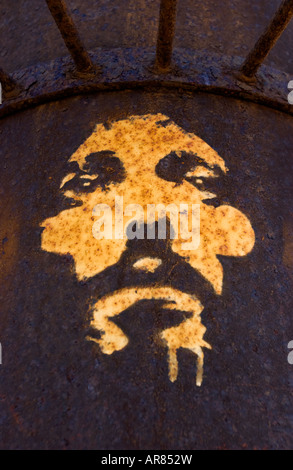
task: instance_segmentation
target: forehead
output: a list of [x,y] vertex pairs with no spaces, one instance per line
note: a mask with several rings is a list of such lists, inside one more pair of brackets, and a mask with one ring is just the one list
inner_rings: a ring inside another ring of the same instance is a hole
[[183,151],[195,153],[207,163],[211,167],[217,165],[225,171],[224,161],[209,145],[193,133],[189,133],[169,119],[166,115],[160,114],[150,115],[132,116],[127,119],[116,121],[110,125],[98,124],[93,132],[71,157],[69,161],[77,161],[81,167],[85,162],[86,157],[90,154],[106,150],[114,152],[123,162],[125,166],[138,164],[141,166],[153,166],[163,157],[174,151],[178,152]]

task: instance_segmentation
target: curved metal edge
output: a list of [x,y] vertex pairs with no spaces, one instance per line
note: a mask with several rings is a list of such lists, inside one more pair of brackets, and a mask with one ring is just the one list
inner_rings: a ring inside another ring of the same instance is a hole
[[249,81],[241,76],[239,72],[244,58],[215,55],[211,56],[204,52],[197,52],[185,49],[175,49],[173,56],[172,69],[166,73],[159,73],[155,68],[155,49],[130,48],[118,49],[110,50],[97,50],[91,53],[91,58],[96,67],[96,74],[81,74],[76,72],[72,60],[68,57],[59,59],[47,64],[41,64],[13,73],[12,77],[21,87],[18,96],[4,96],[3,103],[0,107],[0,118],[42,104],[80,94],[130,89],[142,89],[146,90],[169,89],[196,92],[206,92],[240,99],[263,105],[293,115],[293,106],[288,103],[288,83],[291,77],[284,72],[267,67],[261,67],[259,72],[255,78]]

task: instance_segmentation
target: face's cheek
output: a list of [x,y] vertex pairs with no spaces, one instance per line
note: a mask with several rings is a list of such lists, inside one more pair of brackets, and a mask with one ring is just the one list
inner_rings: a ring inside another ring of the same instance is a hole
[[198,249],[192,250],[186,250],[182,249],[182,239],[175,240],[172,247],[174,251],[186,258],[189,264],[203,275],[213,286],[217,294],[221,294],[223,283],[223,268],[216,255],[233,256],[244,256],[250,252],[254,246],[255,238],[254,232],[250,223],[245,215],[233,207],[224,205],[216,208],[202,204],[200,206],[200,236]]
[[215,210],[215,225],[217,237],[215,241],[215,247],[217,254],[227,256],[246,256],[252,249],[255,242],[255,236],[254,231],[247,217],[240,211],[230,206],[222,205]]
[[103,193],[106,196],[101,197],[101,191],[96,191],[82,197],[83,205],[60,212],[57,216],[46,219],[41,225],[44,229],[42,233],[41,246],[43,250],[55,253],[62,255],[69,254],[73,257],[75,266],[75,272],[79,280],[92,277],[118,261],[125,248],[125,240],[114,239],[98,239],[94,237],[93,230],[94,224],[98,218],[93,215],[93,210],[96,205],[100,203],[107,203],[113,212],[115,198],[111,191]]

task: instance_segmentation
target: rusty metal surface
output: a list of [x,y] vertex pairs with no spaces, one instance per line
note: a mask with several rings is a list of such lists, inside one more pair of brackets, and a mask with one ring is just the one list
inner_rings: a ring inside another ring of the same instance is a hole
[[[81,96],[47,104],[6,118],[1,121],[1,267],[1,314],[0,337],[4,360],[0,368],[1,448],[64,449],[279,449],[292,448],[292,390],[293,370],[287,361],[287,343],[293,339],[292,304],[292,163],[293,133],[291,116],[256,104],[215,95],[163,89],[159,91],[111,91]],[[167,349],[153,340],[159,328],[174,325],[174,314],[166,312],[164,317],[155,302],[144,300],[138,309],[133,306],[117,317],[116,323],[128,336],[130,346],[112,355],[104,355],[98,345],[85,340],[90,328],[89,301],[123,285],[144,284],[144,272],[134,274],[123,261],[88,280],[77,281],[72,257],[44,251],[41,246],[41,222],[65,209],[59,188],[67,169],[66,162],[92,133],[96,124],[126,119],[130,116],[163,113],[183,129],[200,137],[220,155],[229,169],[229,174],[219,187],[219,204],[230,204],[248,217],[255,232],[255,245],[252,252],[242,258],[219,256],[224,269],[223,294],[218,296],[203,279],[181,261],[172,270],[169,265],[154,276],[176,288],[200,292],[205,304],[201,319],[206,328],[205,340],[214,346],[205,353],[204,379],[201,387],[196,386],[193,354],[187,350],[178,351],[180,367],[177,380],[172,383],[168,378]]]
[[12,78],[9,74],[8,74],[2,69],[0,69],[0,82],[4,92],[8,97],[16,91],[16,90],[19,91],[18,88],[19,88],[17,84]]
[[[238,70],[240,58],[224,56],[224,60],[209,54],[208,64],[205,55],[198,54],[200,59],[194,60],[194,52],[188,50],[188,43],[183,50],[177,51],[177,61],[172,64],[173,44],[177,20],[176,15],[177,0],[161,0],[160,7],[155,60],[150,49],[128,49],[105,51],[98,49],[98,53],[89,55],[81,40],[70,11],[65,1],[48,0],[47,5],[58,27],[75,65],[73,69],[66,59],[18,71],[15,78],[0,69],[6,102],[1,108],[1,116],[7,115],[15,110],[24,109],[37,104],[78,93],[101,89],[118,89],[146,87],[152,84],[162,87],[170,84],[174,87],[189,87],[193,90],[204,89],[209,92],[236,96],[265,104],[280,110],[291,111],[283,95],[284,87],[282,72],[263,68],[261,75],[255,77],[257,70],[289,23],[292,16],[292,0],[284,0],[264,33],[258,40],[239,70]],[[97,58],[101,61],[106,70],[101,76]],[[108,70],[108,63],[118,65],[113,74],[113,70]],[[185,64],[191,65],[192,70],[190,74]],[[211,70],[211,63],[215,62],[216,70]],[[116,64],[123,55],[121,65]]]
[[75,63],[76,67],[79,72],[88,73],[94,69],[90,58],[82,42],[77,29],[69,12],[67,5],[64,0],[46,0],[49,9],[63,38],[66,45]]
[[160,5],[160,9],[158,31],[157,43],[156,58],[156,66],[158,69],[167,70],[170,68],[172,56],[172,52],[174,39],[176,20],[177,0],[162,0]]
[[[71,56],[71,60],[44,2],[19,0],[17,12],[11,2],[1,1],[1,62],[0,77],[5,93],[1,108],[0,251],[0,337],[1,349],[0,380],[0,449],[292,449],[293,366],[288,363],[288,343],[293,339],[292,302],[292,151],[293,145],[292,108],[287,101],[287,85],[292,75],[292,23],[268,57],[273,35],[266,33],[246,61],[244,73],[249,76],[266,56],[254,81],[247,82],[239,73],[243,60],[276,11],[280,0],[249,5],[241,0],[230,0],[225,7],[214,1],[195,5],[193,1],[162,1],[159,15],[160,0],[148,2],[107,2],[68,0],[68,11],[56,12],[57,2],[47,0]],[[131,240],[98,244],[90,229],[93,222],[93,206],[103,196],[111,207],[122,189],[128,202],[162,199],[168,202],[191,198],[201,203],[201,243],[199,251],[185,256],[178,240]],[[211,177],[217,193],[208,192]],[[91,69],[91,74],[77,74]]]
[[130,49],[117,49],[109,51],[97,50],[92,53],[92,59],[94,64],[101,67],[101,72],[93,76],[83,78],[76,76],[74,64],[69,58],[54,61],[49,64],[43,64],[16,72],[11,76],[22,86],[22,91],[15,97],[4,99],[0,109],[0,118],[17,111],[39,104],[73,95],[90,92],[101,91],[145,88],[162,89],[160,88],[195,91],[204,91],[212,93],[237,97],[272,107],[292,115],[292,106],[288,104],[288,83],[291,77],[288,73],[265,67],[261,68],[255,81],[247,83],[239,78],[239,72],[242,62],[242,58],[196,53],[192,50],[182,49],[175,49],[173,53],[173,68],[167,73],[162,74],[154,71],[155,57],[155,49],[132,48]]
[[[196,3],[192,0],[178,0],[176,30],[174,46],[178,49],[183,47],[212,54],[223,54],[245,58],[270,21],[280,4],[280,0],[262,1],[248,4],[242,0],[227,0],[224,8],[218,0]],[[157,38],[160,0],[150,0],[146,2],[135,0],[115,0],[115,2],[90,0],[67,0],[68,7],[79,32],[84,41],[86,49],[90,51],[98,47],[108,50],[118,47],[155,47]],[[44,63],[67,55],[67,50],[45,3],[38,0],[18,0],[16,10],[13,1],[2,0],[0,7],[1,20],[0,39],[1,46],[0,57],[2,66],[8,73],[40,63]],[[293,25],[290,24],[264,64],[289,73],[293,73],[292,40]]]
[[249,54],[244,63],[241,69],[242,74],[249,78],[253,77],[261,64],[275,44],[291,20],[293,15],[293,0],[283,0],[279,8],[272,19],[270,23]]

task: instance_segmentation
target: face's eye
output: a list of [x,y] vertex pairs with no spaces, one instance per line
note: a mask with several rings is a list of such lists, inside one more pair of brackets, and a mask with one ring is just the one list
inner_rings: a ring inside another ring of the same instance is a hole
[[221,191],[223,184],[223,171],[217,166],[211,167],[200,157],[196,153],[183,151],[173,151],[161,159],[156,166],[155,171],[160,178],[180,184],[185,180],[187,181],[197,188],[202,194],[203,200],[215,198]]
[[204,199],[211,199],[217,197],[221,194],[223,194],[223,190],[225,190],[225,182],[226,178],[222,170],[218,167],[213,168],[209,168],[208,165],[203,165],[201,164],[196,166],[193,170],[189,171],[185,176],[186,181],[190,182],[194,186],[201,192]]
[[120,183],[125,179],[126,175],[124,167],[120,159],[116,157],[114,152],[110,151],[102,151],[87,155],[82,171],[76,162],[71,162],[74,164],[75,174],[71,179],[65,182],[62,186],[62,191],[73,191],[77,193],[81,192],[86,193],[93,192],[97,187],[101,187],[105,191],[110,184]]
[[[180,184],[184,179],[198,175],[198,179],[205,177],[217,176],[217,171],[213,169],[210,169],[206,162],[195,153],[183,151],[173,151],[161,159],[156,166],[156,172],[159,177],[168,181],[172,181]],[[199,169],[203,170],[197,172]]]

